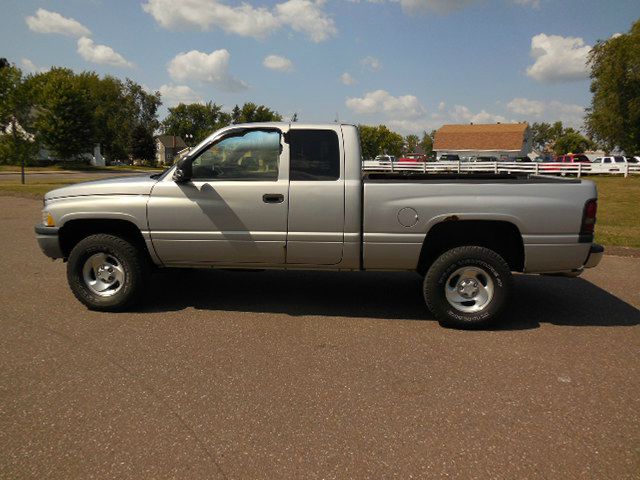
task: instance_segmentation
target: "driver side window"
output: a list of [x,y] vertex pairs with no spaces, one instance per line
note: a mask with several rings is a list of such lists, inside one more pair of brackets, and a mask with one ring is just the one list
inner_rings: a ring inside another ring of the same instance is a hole
[[242,134],[226,137],[210,146],[198,155],[192,164],[192,180],[231,180],[276,181],[278,177],[278,165],[280,153],[280,133],[275,131],[257,130],[252,130]]

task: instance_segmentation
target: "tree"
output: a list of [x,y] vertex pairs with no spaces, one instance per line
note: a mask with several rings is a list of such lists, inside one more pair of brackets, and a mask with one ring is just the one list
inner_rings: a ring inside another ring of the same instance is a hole
[[93,72],[83,72],[78,75],[78,80],[88,92],[92,106],[94,130],[93,144],[101,144],[101,151],[108,159],[128,158],[132,132],[137,120],[136,109],[132,99],[127,97],[127,92],[122,81],[110,76],[100,77]]
[[261,122],[282,121],[282,116],[278,113],[263,105],[256,105],[255,103],[249,102],[238,108],[240,113],[235,120],[236,111],[235,107],[232,113],[233,123],[246,123]]
[[133,129],[131,133],[131,137],[129,149],[131,157],[134,159],[138,159],[146,161],[152,164],[155,162],[156,148],[153,132],[143,125],[138,123]]
[[582,153],[588,149],[594,148],[594,143],[572,128],[567,128],[555,141],[553,148],[554,153],[557,155],[563,155],[569,153]]
[[231,115],[233,125],[234,124],[236,124],[240,122],[241,111],[238,105],[235,105],[233,109]]
[[588,62],[591,69],[591,91],[593,95],[591,105],[587,112],[586,125],[588,133],[608,150],[616,146],[620,147],[629,155],[640,151],[640,20],[636,20],[628,33],[603,41],[599,41],[590,52]]
[[69,159],[81,154],[91,151],[94,141],[94,130],[93,103],[87,87],[68,69],[54,68],[48,72],[30,78],[28,82],[32,92],[36,113],[34,125],[38,137],[51,150],[60,157],[64,159]]
[[197,143],[201,141],[216,130],[230,124],[231,118],[228,114],[224,114],[221,106],[211,102],[204,104],[195,103],[189,104],[180,104],[175,107],[169,108],[169,114],[163,121],[161,125],[162,131],[166,134],[180,136],[185,139],[187,134],[193,135],[194,141]]
[[363,125],[358,125],[360,134],[363,158],[367,159],[372,158],[380,154],[387,154],[397,156],[401,156],[404,145],[404,138],[399,134],[389,130],[386,126],[380,125],[376,127]]
[[140,85],[127,78],[124,85],[126,102],[127,101],[130,112],[131,118],[135,126],[141,124],[150,131],[154,131],[159,128],[160,124],[157,115],[157,111],[161,104],[161,94],[157,91],[153,93],[149,93]]
[[430,134],[427,134],[427,131],[423,132],[422,140],[420,141],[419,145],[425,154],[429,155],[433,153],[433,146],[435,134],[435,130],[432,130]]
[[419,138],[417,135],[411,134],[412,135],[408,135],[405,137],[405,141],[406,149],[407,153],[411,153],[416,151],[417,147],[419,144]]
[[0,163],[29,165],[37,154],[37,145],[34,140],[34,135],[30,132],[32,119],[31,110],[31,105],[21,70],[10,64],[4,59],[0,59]]
[[532,146],[539,152],[549,154],[553,150],[553,146],[556,140],[561,136],[562,136],[565,130],[561,121],[557,121],[552,124],[544,122],[539,123],[535,122],[530,126],[530,129],[532,137]]

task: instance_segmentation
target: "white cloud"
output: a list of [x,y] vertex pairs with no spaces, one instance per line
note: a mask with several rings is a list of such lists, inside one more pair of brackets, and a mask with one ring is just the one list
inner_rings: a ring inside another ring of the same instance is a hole
[[268,55],[263,62],[263,66],[269,69],[284,72],[289,72],[293,71],[293,65],[292,61],[283,56],[275,55]]
[[533,37],[531,41],[531,55],[535,60],[534,64],[527,68],[527,75],[539,82],[552,83],[581,80],[588,77],[587,58],[592,47],[586,44],[582,38],[572,37],[564,37],[556,35],[547,35],[542,33]]
[[368,56],[360,60],[361,65],[362,65],[366,68],[371,71],[378,71],[381,69],[382,65],[379,59],[376,58],[372,56]]
[[355,78],[347,72],[344,72],[340,77],[340,82],[343,84],[348,86],[356,84],[357,82]]
[[163,104],[168,107],[172,107],[182,103],[188,104],[193,103],[203,103],[202,99],[199,94],[189,87],[184,85],[165,84],[159,87],[158,91],[160,92]]
[[444,101],[440,101],[438,105],[438,111],[444,111],[446,107],[446,103]]
[[545,104],[540,101],[531,100],[524,98],[515,98],[506,105],[508,110],[514,113],[527,116],[532,116],[539,117],[544,113],[545,109]]
[[26,17],[26,22],[30,30],[39,33],[50,33],[61,34],[69,36],[80,37],[87,36],[91,34],[90,30],[74,19],[64,17],[58,13],[49,11],[41,8],[36,11],[35,16],[30,16]]
[[392,119],[385,122],[389,129],[390,129],[404,135],[411,134],[416,134],[420,135],[423,131],[429,131],[434,128],[430,122],[423,119],[410,120],[402,119]]
[[212,84],[222,90],[233,92],[241,91],[247,89],[248,85],[244,82],[231,76],[228,71],[228,67],[230,56],[229,52],[225,49],[213,51],[209,54],[195,50],[185,53],[181,53],[175,56],[168,64],[168,71],[172,79],[179,82],[196,81]]
[[508,110],[523,117],[522,119],[530,121],[537,121],[541,120],[553,122],[558,120],[562,121],[565,125],[577,128],[582,128],[585,114],[585,107],[575,104],[568,104],[557,101],[552,101],[546,102],[521,98],[515,98],[506,104]]
[[328,39],[338,33],[334,22],[321,8],[325,0],[289,0],[276,6],[278,17],[283,24],[289,26],[295,31],[304,33],[313,41],[317,43]]
[[423,14],[432,12],[440,14],[446,14],[454,11],[459,10],[478,2],[478,0],[400,0],[401,7],[404,12],[410,14]]
[[468,107],[460,105],[455,105],[453,109],[448,114],[451,121],[462,123],[476,123],[480,124],[487,123],[506,122],[507,120],[504,116],[490,113],[484,110],[484,109],[477,113],[473,113]]
[[40,73],[48,71],[48,68],[40,67],[36,66],[34,62],[27,58],[22,58],[21,61],[21,66],[24,71],[28,73]]
[[128,61],[121,55],[113,50],[112,48],[105,45],[96,45],[91,38],[83,37],[77,41],[77,50],[81,57],[87,61],[94,63],[126,68],[131,68],[135,65]]
[[348,98],[345,105],[352,111],[358,114],[371,114],[380,113],[391,114],[396,118],[406,119],[419,117],[425,113],[425,109],[420,103],[417,97],[411,95],[407,95],[395,97],[384,90],[376,90],[365,94],[362,98]]
[[229,33],[261,39],[286,26],[307,36],[314,42],[324,41],[338,33],[334,21],[322,9],[325,0],[291,0],[278,4],[272,9],[261,7],[256,8],[248,3],[243,3],[239,6],[230,6],[218,0],[149,0],[141,6],[144,11],[152,15],[161,26],[170,29],[184,29],[194,27],[204,30],[219,28]]

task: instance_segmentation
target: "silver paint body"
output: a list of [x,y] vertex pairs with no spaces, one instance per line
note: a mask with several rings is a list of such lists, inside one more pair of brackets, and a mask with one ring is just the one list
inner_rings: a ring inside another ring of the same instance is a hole
[[[81,219],[120,219],[133,223],[141,232],[154,262],[162,266],[205,266],[247,268],[277,268],[355,270],[361,268],[375,270],[415,270],[426,234],[435,225],[454,215],[460,220],[497,220],[513,223],[521,233],[525,249],[525,271],[532,273],[565,272],[582,268],[586,261],[591,244],[578,242],[578,237],[585,201],[597,197],[595,185],[590,181],[538,183],[500,181],[470,182],[463,180],[413,182],[397,180],[362,182],[360,140],[355,126],[335,124],[314,125],[278,123],[231,126],[216,132],[194,149],[194,155],[236,128],[277,128],[284,134],[291,129],[330,129],[339,135],[341,161],[340,179],[336,181],[289,181],[289,145],[282,139],[278,179],[273,181],[195,181],[178,184],[172,178],[174,167],[159,179],[132,177],[82,183],[54,190],[45,196],[45,210],[53,216],[57,227],[63,227],[67,221]],[[263,194],[281,194],[284,198],[283,203],[264,203]]]

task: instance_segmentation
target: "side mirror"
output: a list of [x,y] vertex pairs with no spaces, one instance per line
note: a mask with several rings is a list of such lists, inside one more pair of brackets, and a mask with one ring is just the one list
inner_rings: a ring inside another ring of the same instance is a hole
[[186,159],[188,158],[183,158],[177,162],[177,167],[173,174],[173,180],[177,183],[183,183],[191,180],[192,176],[192,166],[191,162]]

